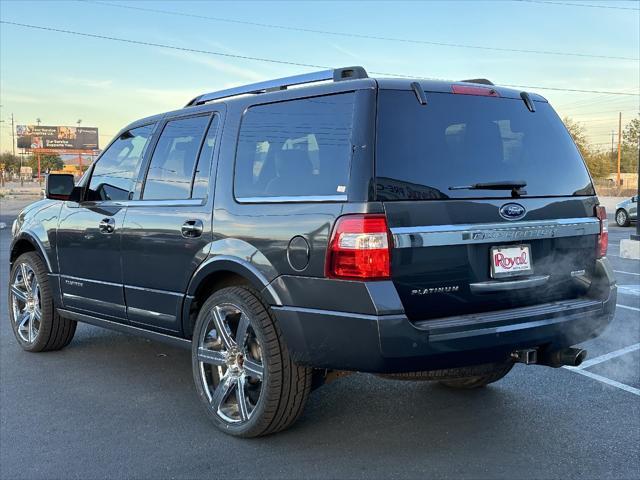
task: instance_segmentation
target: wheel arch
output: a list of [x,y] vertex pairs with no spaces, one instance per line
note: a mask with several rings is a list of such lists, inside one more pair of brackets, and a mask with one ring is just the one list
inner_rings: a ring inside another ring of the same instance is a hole
[[191,337],[199,308],[214,291],[230,286],[248,286],[260,292],[265,302],[270,305],[282,305],[279,296],[270,284],[270,280],[259,270],[253,265],[241,259],[229,256],[218,256],[206,261],[196,270],[189,284],[182,310],[182,331],[185,337]]
[[16,259],[21,255],[28,252],[33,251],[39,254],[44,261],[46,265],[48,272],[52,273],[52,267],[50,261],[46,253],[46,250],[38,238],[26,232],[22,232],[13,239],[10,250],[10,266],[12,266]]

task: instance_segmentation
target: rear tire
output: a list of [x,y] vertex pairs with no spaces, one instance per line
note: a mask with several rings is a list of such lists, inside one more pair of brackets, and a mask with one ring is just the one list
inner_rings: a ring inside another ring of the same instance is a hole
[[194,380],[198,394],[211,420],[222,432],[239,437],[256,437],[281,431],[293,424],[301,414],[311,389],[312,379],[312,369],[298,366],[291,360],[278,325],[256,291],[245,287],[228,287],[213,293],[202,306],[195,324],[192,346],[192,360]]
[[439,383],[449,388],[460,389],[475,389],[484,387],[501,379],[509,373],[513,367],[514,363],[512,362],[508,362],[503,364],[496,364],[494,369],[490,372],[478,375],[471,375],[465,376],[467,373],[465,368],[455,369],[451,369],[462,376],[459,378],[454,378],[440,381]]
[[76,330],[77,322],[60,317],[55,308],[47,269],[41,257],[35,252],[27,252],[16,259],[11,269],[8,296],[9,316],[14,334],[20,346],[26,351],[35,352],[52,351],[61,349],[69,344],[73,338]]
[[630,222],[628,213],[623,209],[619,209],[616,213],[615,219],[618,226],[622,227],[626,227],[630,225]]

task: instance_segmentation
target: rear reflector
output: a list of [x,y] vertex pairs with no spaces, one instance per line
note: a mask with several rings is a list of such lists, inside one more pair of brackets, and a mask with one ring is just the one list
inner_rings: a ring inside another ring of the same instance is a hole
[[457,94],[475,95],[486,96],[498,97],[500,96],[496,90],[492,88],[478,87],[474,86],[460,85],[452,85],[452,93]]
[[340,217],[335,224],[327,253],[326,276],[331,278],[369,280],[387,279],[390,275],[390,243],[389,232],[385,216],[376,214],[359,214]]
[[605,206],[596,206],[596,215],[600,223],[600,232],[598,236],[597,245],[597,258],[602,258],[606,256],[608,248],[608,221]]

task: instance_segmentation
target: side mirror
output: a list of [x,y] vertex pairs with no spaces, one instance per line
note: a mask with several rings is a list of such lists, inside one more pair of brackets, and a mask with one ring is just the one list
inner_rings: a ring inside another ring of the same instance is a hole
[[638,196],[636,195],[637,196],[633,196],[631,200],[633,203],[637,203],[638,201]]
[[69,174],[49,174],[46,179],[46,185],[45,190],[46,198],[60,200],[70,200],[75,188],[75,183],[73,175]]

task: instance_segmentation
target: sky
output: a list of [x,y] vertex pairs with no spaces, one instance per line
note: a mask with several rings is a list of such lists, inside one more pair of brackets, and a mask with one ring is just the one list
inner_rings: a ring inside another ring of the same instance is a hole
[[[11,113],[17,124],[34,124],[39,117],[44,125],[75,125],[80,118],[83,126],[99,127],[101,147],[107,144],[120,129],[135,119],[181,107],[198,94],[258,81],[313,71],[320,68],[239,58],[254,57],[301,64],[335,67],[361,64],[370,72],[391,73],[406,76],[455,80],[484,77],[499,85],[522,85],[548,99],[561,116],[569,116],[585,126],[591,142],[600,148],[610,148],[612,128],[617,130],[618,112],[622,112],[624,124],[639,114],[640,101],[640,1],[526,0],[440,0],[403,2],[365,1],[116,1],[36,1],[0,0],[0,20],[209,52],[197,52],[73,35],[1,23],[0,35],[0,151],[11,151]],[[627,95],[568,92],[549,88],[631,93]],[[551,53],[515,52],[500,49],[543,51]]]

